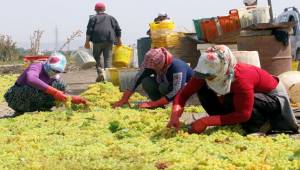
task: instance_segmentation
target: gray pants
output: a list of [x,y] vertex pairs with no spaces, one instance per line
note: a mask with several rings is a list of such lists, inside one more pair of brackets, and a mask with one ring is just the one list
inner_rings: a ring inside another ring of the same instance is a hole
[[169,85],[166,83],[160,83],[160,84],[156,82],[156,78],[154,77],[147,77],[142,80],[142,86],[144,90],[152,101],[158,100],[159,99],[169,93],[172,90],[169,90]]
[[96,68],[98,75],[101,75],[101,68],[111,68],[112,66],[112,51],[113,43],[107,42],[102,42],[104,43],[99,43],[93,44],[93,54],[94,58],[96,61]]

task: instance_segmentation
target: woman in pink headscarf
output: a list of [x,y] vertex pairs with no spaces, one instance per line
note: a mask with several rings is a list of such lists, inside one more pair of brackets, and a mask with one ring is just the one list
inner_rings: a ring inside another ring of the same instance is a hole
[[177,93],[186,83],[192,76],[193,72],[191,68],[187,64],[181,60],[173,57],[165,48],[157,48],[155,49],[150,49],[146,54],[144,60],[143,65],[140,71],[136,76],[130,88],[124,92],[123,97],[117,102],[113,106],[114,108],[122,106],[125,104],[129,104],[128,101],[130,97],[134,92],[138,85],[142,83],[143,88],[149,97],[152,101],[140,103],[139,106],[141,108],[154,108],[166,105],[174,98]]
[[170,120],[167,126],[172,127],[179,128],[179,120],[184,110],[185,103],[192,94],[197,93],[200,101],[208,116],[195,120],[190,126],[189,131],[192,133],[202,133],[209,126],[229,125],[242,123],[243,126],[247,133],[257,132],[262,125],[269,121],[271,126],[268,132],[287,132],[298,133],[298,126],[295,117],[290,105],[288,96],[285,89],[277,77],[274,77],[264,70],[254,66],[242,63],[238,63],[228,47],[223,45],[210,47],[204,54],[200,56],[198,63],[194,71],[193,77],[182,89],[175,98],[173,102],[172,113]]

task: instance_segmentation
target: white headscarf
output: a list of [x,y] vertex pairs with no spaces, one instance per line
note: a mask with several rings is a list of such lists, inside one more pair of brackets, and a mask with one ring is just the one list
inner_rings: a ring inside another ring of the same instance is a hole
[[206,82],[209,87],[210,88],[220,95],[224,95],[230,92],[231,83],[234,78],[234,69],[236,65],[237,61],[231,51],[227,46],[223,45],[219,45],[212,47],[208,48],[206,52],[199,57],[198,63],[194,71],[197,73],[214,76],[215,78],[211,80],[205,79]]

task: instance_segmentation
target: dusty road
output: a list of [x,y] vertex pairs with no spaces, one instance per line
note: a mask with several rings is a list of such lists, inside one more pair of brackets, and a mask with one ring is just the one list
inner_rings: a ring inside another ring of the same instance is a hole
[[87,87],[90,84],[95,83],[95,82],[97,75],[95,69],[87,69],[89,70],[84,70],[69,72],[61,74],[62,79],[67,83],[68,87],[67,92],[70,94],[77,95],[84,91]]

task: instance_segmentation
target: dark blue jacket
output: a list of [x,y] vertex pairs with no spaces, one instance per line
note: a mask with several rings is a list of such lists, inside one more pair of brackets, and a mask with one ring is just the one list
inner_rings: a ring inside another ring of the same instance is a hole
[[[185,62],[179,59],[175,58],[174,57],[173,61],[167,70],[166,74],[164,75],[165,79],[169,85],[171,89],[171,91],[165,96],[170,102],[175,97],[177,93],[190,79],[192,77],[193,71]],[[152,75],[156,76],[154,70],[148,69],[142,69],[136,76],[131,86],[130,91],[134,91],[136,89],[143,79]]]

